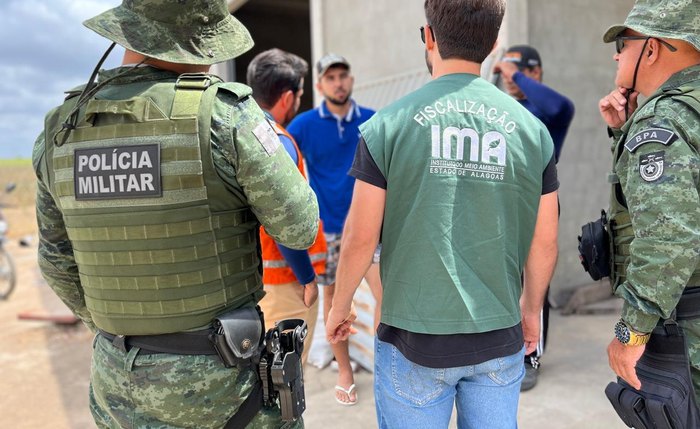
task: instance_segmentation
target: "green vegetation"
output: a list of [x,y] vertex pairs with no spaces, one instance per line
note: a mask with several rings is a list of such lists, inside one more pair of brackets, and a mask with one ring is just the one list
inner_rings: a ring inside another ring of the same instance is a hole
[[0,169],[3,169],[7,167],[22,167],[31,166],[31,159],[28,159],[16,158],[14,159],[0,159]]

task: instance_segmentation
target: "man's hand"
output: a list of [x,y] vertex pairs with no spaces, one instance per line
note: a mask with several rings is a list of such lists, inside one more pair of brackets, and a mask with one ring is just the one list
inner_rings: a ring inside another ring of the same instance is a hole
[[522,327],[524,340],[524,344],[526,349],[525,354],[528,355],[534,352],[536,349],[540,339],[541,312],[531,313],[524,311],[522,313]]
[[318,286],[315,278],[313,281],[303,286],[304,288],[303,300],[306,307],[309,308],[314,305],[318,297]]
[[[628,100],[626,99],[627,89],[621,87],[614,90],[599,101],[599,110],[602,117],[606,124],[612,128],[620,128],[623,126],[627,119],[625,112],[625,105],[628,104]],[[629,97],[628,112],[630,116],[637,108],[637,102],[638,92],[632,92]]]
[[356,318],[356,314],[353,306],[352,305],[348,308],[341,308],[336,306],[332,306],[329,312],[326,322],[326,328],[327,340],[332,344],[347,340],[350,335],[356,333],[356,329],[352,327],[352,323]]
[[637,376],[635,369],[636,364],[643,354],[645,349],[645,345],[635,346],[627,346],[621,343],[615,337],[609,345],[607,349],[610,367],[616,374],[637,390],[641,390],[641,383]]
[[512,62],[506,61],[500,61],[495,65],[494,69],[494,73],[500,73],[502,77],[508,80],[512,80],[514,74],[519,71],[518,67]]

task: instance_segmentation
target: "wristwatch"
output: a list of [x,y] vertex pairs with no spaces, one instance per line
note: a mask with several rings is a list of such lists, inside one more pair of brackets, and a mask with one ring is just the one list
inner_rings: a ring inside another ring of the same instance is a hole
[[615,328],[615,336],[619,342],[626,346],[637,346],[646,344],[650,340],[651,333],[641,333],[637,332],[631,329],[622,319],[616,323]]

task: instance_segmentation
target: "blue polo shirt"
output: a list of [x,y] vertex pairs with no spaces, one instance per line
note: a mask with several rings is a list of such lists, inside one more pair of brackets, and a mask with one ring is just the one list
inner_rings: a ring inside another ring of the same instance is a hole
[[347,115],[341,118],[330,113],[324,101],[319,107],[296,116],[286,129],[293,136],[303,155],[306,162],[310,184],[317,196],[321,218],[324,225],[324,233],[341,233],[350,205],[355,178],[348,175],[353,161],[357,145],[360,137],[359,126],[374,114],[373,110],[361,107],[352,100],[352,106]]

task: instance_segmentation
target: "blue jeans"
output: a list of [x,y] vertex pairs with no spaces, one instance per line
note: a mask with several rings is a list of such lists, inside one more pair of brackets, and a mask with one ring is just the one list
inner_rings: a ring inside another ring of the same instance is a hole
[[451,368],[431,368],[420,366],[406,359],[398,349],[391,344],[375,339],[375,367],[374,380],[375,400],[379,429],[404,429],[409,421],[411,428],[439,429],[448,427],[454,405],[456,405],[458,429],[517,429],[517,413],[520,385],[524,375],[524,349],[513,355],[491,360],[475,365]]

